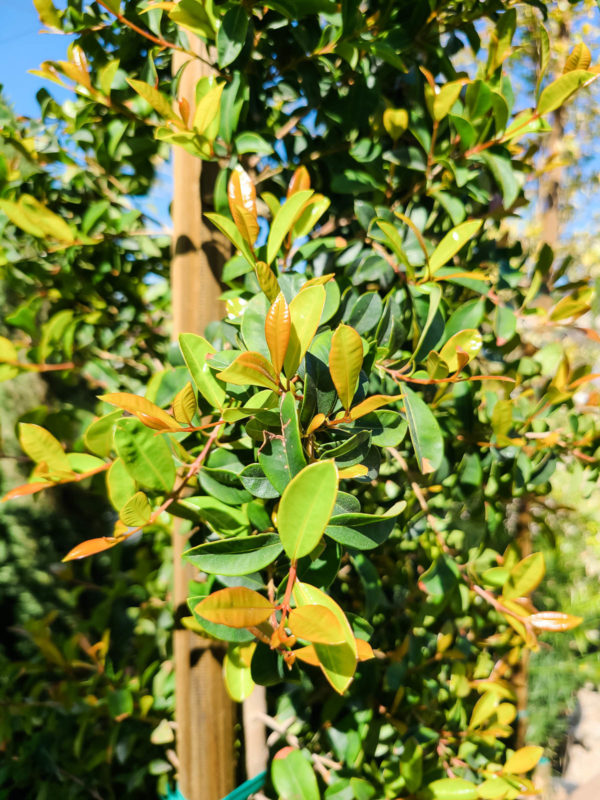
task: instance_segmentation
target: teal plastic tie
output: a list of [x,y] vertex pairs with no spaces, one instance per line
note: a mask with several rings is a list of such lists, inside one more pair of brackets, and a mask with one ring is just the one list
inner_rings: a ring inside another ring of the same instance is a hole
[[[266,781],[267,772],[265,771],[242,784],[221,800],[246,800],[254,793],[263,787]],[[164,800],[186,800],[177,786],[174,790],[171,790]]]

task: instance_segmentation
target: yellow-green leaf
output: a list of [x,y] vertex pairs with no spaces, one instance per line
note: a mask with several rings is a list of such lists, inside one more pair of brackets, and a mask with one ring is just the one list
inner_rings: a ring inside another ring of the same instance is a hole
[[314,643],[333,644],[340,644],[344,642],[346,637],[346,631],[333,612],[325,606],[315,604],[307,605],[291,610],[286,624],[295,637]]
[[325,304],[326,292],[322,285],[314,285],[302,290],[299,294],[294,297],[289,305],[291,322],[290,338],[284,362],[284,370],[287,377],[291,378],[296,372],[318,328]]
[[203,599],[196,607],[195,611],[198,615],[212,622],[236,628],[254,627],[267,620],[270,616],[274,609],[270,601],[255,591],[243,586],[223,588]]
[[68,473],[72,472],[67,456],[60,442],[46,430],[40,426],[28,423],[19,423],[19,442],[24,452],[37,464],[46,464],[49,470]]
[[520,774],[531,771],[536,766],[543,754],[543,748],[538,746],[533,746],[529,745],[519,749],[509,757],[504,766],[503,772],[513,774]]
[[194,131],[201,135],[206,133],[210,125],[215,121],[220,110],[221,95],[225,86],[224,82],[214,86],[206,92],[197,104],[192,123]]
[[459,96],[463,86],[467,82],[463,79],[444,84],[439,90],[433,100],[433,117],[436,121],[440,121],[446,117]]
[[271,268],[263,261],[258,261],[255,265],[255,270],[258,282],[261,289],[267,297],[270,302],[273,302],[279,293],[280,289],[279,284],[275,275]]
[[562,75],[543,90],[540,96],[537,107],[537,114],[541,116],[558,108],[583,85],[591,82],[596,79],[597,75],[592,74],[585,70],[580,69],[576,69]]
[[269,389],[276,389],[278,384],[278,377],[269,361],[261,353],[249,351],[242,353],[224,370],[216,375],[222,381],[242,386],[253,385],[263,386]]
[[226,397],[224,387],[220,384],[207,364],[207,356],[215,352],[214,347],[205,339],[197,334],[189,333],[180,334],[179,342],[183,357],[199,392],[212,406],[218,408],[222,407]]
[[173,110],[171,100],[154,87],[142,81],[131,78],[127,78],[127,82],[134,90],[139,95],[165,120],[169,120],[175,122],[181,126],[182,122]]
[[350,418],[354,420],[366,415],[386,405],[399,400],[401,396],[391,395],[384,395],[378,394],[365,399],[350,410]]
[[286,486],[281,499],[277,516],[277,523],[283,548],[293,562],[308,554],[316,547],[324,532],[334,507],[338,488],[338,474],[333,460],[314,462],[301,470]]
[[324,606],[334,613],[338,620],[345,630],[345,641],[341,644],[335,645],[315,643],[313,646],[321,668],[328,681],[337,692],[341,694],[346,690],[352,681],[356,669],[358,654],[356,641],[351,627],[343,611],[337,603],[323,591],[311,585],[297,581],[293,590],[293,596],[298,608],[314,604]]
[[288,198],[278,211],[272,222],[267,242],[267,263],[270,265],[275,258],[286,236],[290,232],[313,193],[312,189],[296,192]]
[[147,524],[150,519],[152,511],[150,503],[146,495],[140,491],[133,495],[123,506],[120,511],[120,519],[127,527],[140,527]]
[[145,398],[129,393],[119,392],[99,396],[100,399],[107,403],[115,406],[130,413],[135,416],[145,425],[153,430],[164,431],[176,431],[180,430],[180,426],[173,417],[156,405]]
[[432,254],[429,259],[429,272],[432,275],[449,261],[480,229],[483,223],[482,220],[468,220],[455,227],[445,235]]
[[510,572],[508,580],[503,590],[503,597],[506,599],[513,599],[530,594],[541,582],[545,574],[545,563],[543,553],[533,553],[515,565]]
[[256,648],[256,641],[242,644],[229,643],[223,664],[223,674],[227,691],[231,698],[237,702],[243,702],[252,692],[255,685],[251,673],[251,665],[252,657]]
[[349,410],[354,396],[363,361],[363,352],[362,339],[356,330],[349,326],[341,323],[332,336],[331,347],[329,358],[329,368],[334,385],[345,410]]
[[289,307],[285,299],[284,295],[280,292],[272,304],[267,314],[265,321],[265,337],[271,358],[271,362],[274,370],[277,375],[281,373],[289,341],[291,328],[291,317]]
[[191,425],[195,413],[197,408],[196,392],[189,381],[177,394],[173,401],[173,415],[177,421],[183,424]]
[[388,108],[383,113],[383,124],[386,131],[394,141],[397,141],[403,133],[407,130],[409,123],[409,116],[407,110],[402,108]]
[[442,348],[440,352],[440,357],[446,364],[451,373],[456,372],[460,367],[461,369],[475,357],[481,349],[482,345],[482,337],[479,331],[475,329],[466,329],[457,333],[450,338]]
[[428,797],[432,800],[476,800],[478,796],[477,786],[470,781],[460,778],[443,778],[432,783],[427,787],[428,791]]
[[259,228],[256,204],[256,190],[250,177],[239,163],[232,172],[228,182],[228,199],[230,211],[237,228],[244,240],[252,247],[259,233]]

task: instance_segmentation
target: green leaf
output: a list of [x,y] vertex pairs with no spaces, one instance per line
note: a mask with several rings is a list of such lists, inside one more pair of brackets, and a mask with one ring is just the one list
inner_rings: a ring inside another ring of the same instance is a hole
[[264,499],[271,499],[279,496],[287,484],[283,485],[280,492],[277,490],[265,474],[260,464],[250,464],[240,474],[240,479],[243,485],[250,493],[256,497]]
[[313,190],[304,190],[296,193],[289,197],[279,209],[275,217],[272,222],[267,242],[267,264],[271,264],[277,255],[282,244],[286,236],[290,232],[304,208],[313,194]]
[[334,507],[338,486],[337,470],[333,461],[329,460],[314,463],[306,467],[291,480],[282,495],[277,516],[277,522],[282,544],[289,558],[294,561],[311,552],[319,542],[324,532]]
[[394,527],[398,516],[406,506],[405,501],[400,501],[385,513],[380,515],[359,513],[351,513],[332,516],[325,530],[325,534],[346,547],[358,550],[370,550],[380,545],[388,538]]
[[331,377],[343,406],[347,412],[350,408],[356,389],[363,361],[363,351],[362,340],[359,334],[351,327],[342,323],[338,327],[332,337],[329,359],[329,366]]
[[405,385],[403,389],[403,396],[410,437],[414,448],[419,468],[424,475],[433,472],[441,465],[444,453],[444,444],[442,434],[436,419],[428,406],[418,394]]
[[235,60],[242,50],[244,45],[248,28],[248,16],[244,7],[240,5],[228,10],[223,18],[217,34],[217,44],[218,64],[220,68],[227,66]]
[[291,327],[289,341],[284,362],[284,372],[288,378],[293,378],[317,331],[325,305],[326,297],[326,291],[322,285],[314,285],[302,290],[294,297],[289,305]]
[[234,222],[228,218],[220,214],[214,213],[206,213],[205,217],[211,221],[229,240],[240,253],[245,257],[249,264],[254,265],[255,261],[254,255],[250,246],[238,230]]
[[410,738],[405,744],[400,759],[400,772],[406,783],[408,791],[412,793],[416,792],[421,786],[423,768],[422,747],[414,738]]
[[179,499],[169,507],[169,512],[177,516],[196,522],[202,521],[221,536],[232,536],[247,535],[250,529],[250,525],[247,514],[244,508],[235,508],[209,496],[197,496]]
[[210,638],[214,638],[226,642],[246,643],[254,641],[254,635],[249,631],[242,628],[238,629],[215,623],[208,620],[198,615],[195,609],[200,601],[204,599],[207,595],[190,596],[187,601],[188,606],[193,616],[195,625],[198,626],[198,632],[203,634]]
[[444,554],[438,557],[431,565],[421,576],[419,583],[433,601],[440,601],[446,599],[451,590],[456,586],[460,575],[456,562],[450,557]]
[[518,563],[511,569],[508,580],[505,585],[503,591],[503,597],[507,599],[515,599],[519,597],[529,595],[541,582],[545,574],[545,562],[543,554],[539,552],[529,555]]
[[321,797],[318,787],[316,777],[308,760],[299,750],[293,750],[285,753],[284,758],[276,754],[271,764],[271,778],[278,796],[279,800],[317,800]]
[[573,94],[583,85],[591,82],[597,78],[597,76],[585,70],[577,69],[562,75],[543,90],[538,101],[537,110],[537,114],[541,116],[558,108]]
[[240,703],[249,697],[255,686],[251,673],[251,667],[252,657],[256,648],[256,642],[244,644],[230,643],[223,663],[223,674],[227,691],[233,700]]
[[283,448],[290,479],[295,477],[307,464],[302,445],[298,416],[295,398],[291,392],[286,392],[281,401],[280,412],[283,441]]
[[256,385],[276,390],[278,386],[278,378],[270,362],[261,354],[257,352],[247,351],[241,353],[226,369],[218,373],[216,377],[225,382],[243,386]]
[[197,0],[180,0],[173,9],[169,11],[169,18],[177,24],[187,28],[205,39],[214,39],[215,29],[214,20],[207,10],[208,4]]
[[109,498],[115,509],[119,511],[136,492],[136,483],[128,471],[122,458],[116,458],[111,465],[107,473],[106,481]]
[[226,397],[225,390],[208,366],[207,361],[207,355],[215,353],[215,349],[207,340],[200,336],[192,333],[182,333],[179,338],[179,343],[184,359],[196,386],[201,395],[205,398],[210,405],[216,408],[222,408]]
[[238,538],[205,543],[184,552],[183,558],[194,565],[198,570],[211,574],[230,576],[246,575],[261,570],[273,562],[283,550],[279,537],[274,534],[265,533],[245,538]]
[[120,419],[115,428],[115,446],[118,454],[132,478],[138,482],[142,487],[167,494],[171,491],[175,482],[176,472],[171,450],[162,435],[157,435],[135,418]]
[[429,273],[432,275],[449,261],[480,229],[483,223],[483,220],[468,220],[455,227],[445,235],[434,251],[429,260]]
[[237,586],[223,589],[211,594],[196,605],[195,610],[198,615],[212,622],[236,628],[254,627],[267,620],[273,612],[274,608],[270,601],[255,591],[243,586]]
[[445,118],[448,114],[457,100],[466,81],[461,79],[443,85],[433,99],[433,118],[438,122]]
[[123,523],[129,527],[140,527],[146,525],[150,519],[152,511],[150,503],[146,495],[142,492],[137,492],[127,500],[120,510],[120,518]]
[[470,781],[460,778],[445,778],[432,782],[427,789],[427,797],[433,800],[477,800],[478,795],[477,786]]
[[42,23],[48,27],[60,30],[61,28],[61,16],[59,11],[55,7],[52,0],[32,0]]

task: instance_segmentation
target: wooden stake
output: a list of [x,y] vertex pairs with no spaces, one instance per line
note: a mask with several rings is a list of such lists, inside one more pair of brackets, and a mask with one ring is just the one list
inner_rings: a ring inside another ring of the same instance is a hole
[[[174,634],[177,740],[180,791],[187,800],[220,800],[234,788],[235,772],[235,706],[226,693],[222,676],[223,649],[180,627]],[[204,333],[206,324],[223,316],[218,276],[229,251],[229,245],[217,231],[208,227],[201,213],[210,209],[211,188],[217,169],[177,147],[173,151],[174,164],[173,225],[174,248],[171,275],[174,340],[182,332]],[[173,597],[177,620],[188,615],[187,607],[188,581],[193,578],[193,567],[182,562],[181,555],[186,546],[186,540],[176,523],[173,536],[174,580]],[[193,113],[195,105],[195,85],[200,78],[210,73],[210,68],[199,60],[192,60],[185,69],[181,80],[179,96],[186,98]],[[177,52],[173,60],[173,73],[177,73],[188,57]],[[191,40],[190,46],[202,54],[200,40]]]

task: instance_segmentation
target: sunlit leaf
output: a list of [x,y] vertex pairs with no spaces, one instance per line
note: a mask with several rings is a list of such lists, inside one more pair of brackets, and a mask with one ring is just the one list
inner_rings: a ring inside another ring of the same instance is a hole
[[267,314],[265,321],[265,336],[271,357],[271,361],[274,370],[277,375],[281,374],[290,336],[291,326],[291,318],[288,305],[282,292],[280,292],[271,306]]
[[541,582],[545,574],[545,563],[543,554],[538,552],[528,556],[513,567],[510,572],[508,580],[503,589],[503,597],[507,599],[513,599],[530,594]]
[[255,591],[243,586],[236,586],[227,588],[214,592],[196,605],[195,609],[198,615],[210,621],[235,628],[253,627],[259,625],[269,618],[274,609],[272,604],[264,597]]
[[304,207],[314,192],[311,190],[297,191],[287,199],[285,203],[281,206],[272,222],[267,242],[267,257],[266,261],[270,265],[277,255],[286,236],[292,229]]
[[429,259],[429,272],[432,276],[439,269],[445,265],[480,229],[483,223],[482,220],[468,220],[454,228],[445,235],[432,254]]
[[332,379],[343,406],[348,411],[353,399],[363,361],[363,349],[361,336],[351,327],[341,323],[334,333],[332,338],[329,359],[329,367]]
[[228,198],[229,206],[234,222],[244,240],[252,247],[259,233],[259,228],[256,205],[256,193],[252,179],[241,166],[237,165],[231,174],[228,183]]
[[563,632],[574,628],[578,626],[583,622],[583,618],[578,616],[556,611],[548,611],[533,613],[529,618],[530,622],[536,630],[550,632]]
[[307,605],[291,610],[287,620],[287,624],[292,634],[299,638],[313,643],[334,644],[339,644],[344,642],[346,638],[346,630],[332,611],[324,606],[316,605]]
[[529,745],[519,749],[508,758],[504,766],[504,773],[519,774],[528,772],[536,766],[543,754],[543,747]]
[[323,285],[315,285],[304,289],[292,299],[289,307],[291,322],[290,337],[284,363],[284,369],[286,376],[290,378],[294,376],[316,333],[325,306],[326,294]]
[[271,389],[278,389],[278,377],[269,361],[259,353],[249,351],[241,353],[223,372],[217,373],[217,377],[224,382],[242,386],[255,385],[262,386]]
[[120,543],[119,539],[105,537],[101,537],[85,541],[72,548],[67,555],[63,558],[63,562],[75,560],[99,553],[109,549]]
[[176,431],[180,430],[180,426],[174,418],[162,409],[146,399],[137,395],[119,392],[99,396],[100,399],[107,403],[118,407],[130,413],[135,416],[145,425],[153,430],[164,431]]

